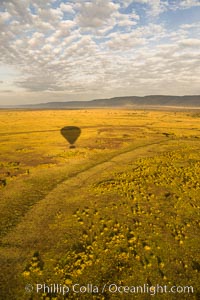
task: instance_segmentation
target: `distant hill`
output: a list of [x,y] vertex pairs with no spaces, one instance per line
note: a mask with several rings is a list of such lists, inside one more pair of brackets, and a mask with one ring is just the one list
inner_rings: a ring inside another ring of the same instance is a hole
[[[155,95],[150,95],[142,97],[135,96],[117,97],[105,99],[99,99],[88,101],[80,101],[58,102],[52,102],[37,104],[27,105],[23,105],[17,106],[17,108],[42,109],[67,109],[89,108],[124,107],[149,107],[170,107],[168,106],[177,107],[200,107],[200,95],[177,96]],[[14,106],[6,106],[9,108],[14,108]]]

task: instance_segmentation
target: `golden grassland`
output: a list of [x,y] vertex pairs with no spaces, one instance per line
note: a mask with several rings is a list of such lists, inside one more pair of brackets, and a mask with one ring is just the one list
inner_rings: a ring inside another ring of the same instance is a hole
[[[193,286],[195,293],[169,294],[156,294],[153,299],[200,299],[199,282],[200,263],[199,258],[199,233],[200,221],[199,216],[200,130],[199,119],[200,115],[198,111],[165,111],[105,109],[93,110],[0,110],[0,193],[0,262],[1,266],[0,285],[0,300],[24,299],[151,299],[149,294],[110,293],[107,289],[102,293],[89,293],[75,294],[71,292],[64,298],[60,293],[36,292],[27,293],[24,288],[26,284],[45,283],[49,285],[56,283],[70,286],[76,283],[83,285],[92,284],[100,287],[114,283],[125,286],[144,285]],[[65,126],[78,126],[82,131],[74,149],[69,149],[69,145],[59,132]]]

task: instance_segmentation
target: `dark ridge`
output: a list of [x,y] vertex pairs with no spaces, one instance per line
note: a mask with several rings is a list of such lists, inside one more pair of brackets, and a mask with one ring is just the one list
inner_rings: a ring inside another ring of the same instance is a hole
[[0,106],[0,108],[16,108],[41,109],[69,109],[90,108],[123,107],[127,107],[156,106],[167,107],[165,106],[184,107],[200,107],[200,95],[173,96],[163,95],[150,95],[142,97],[134,96],[117,97],[105,99],[97,99],[89,101],[78,101],[56,102],[52,102],[36,104],[9,106]]

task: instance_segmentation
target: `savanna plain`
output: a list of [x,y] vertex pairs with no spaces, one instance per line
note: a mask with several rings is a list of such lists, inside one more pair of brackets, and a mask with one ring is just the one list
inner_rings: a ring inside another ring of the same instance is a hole
[[[89,110],[0,110],[0,266],[0,300],[63,299],[200,299],[200,286],[199,275],[200,269],[199,252],[200,221],[199,217],[200,173],[200,110],[172,111],[117,109]],[[108,286],[114,283],[119,286],[157,286],[193,286],[193,292],[171,293],[122,293],[109,290]],[[76,292],[71,290],[64,296],[57,291],[40,290],[37,294],[35,288],[36,284],[76,286],[76,290],[83,286],[97,286],[100,291]],[[66,126],[75,126],[80,128],[81,133],[75,144],[76,148],[69,148],[69,144],[59,131]]]

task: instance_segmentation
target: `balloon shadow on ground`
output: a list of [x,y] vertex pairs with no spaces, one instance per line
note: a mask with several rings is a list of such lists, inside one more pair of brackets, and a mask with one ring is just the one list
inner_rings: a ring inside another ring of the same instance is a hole
[[60,131],[62,136],[68,141],[70,145],[69,147],[70,149],[75,148],[75,145],[74,145],[76,141],[80,135],[81,133],[81,129],[79,127],[73,126],[65,126],[67,127],[63,127]]

